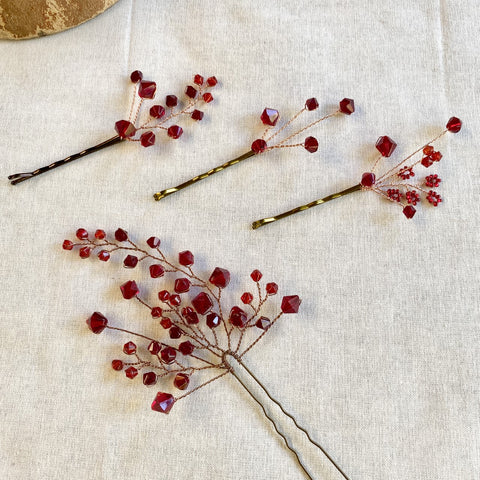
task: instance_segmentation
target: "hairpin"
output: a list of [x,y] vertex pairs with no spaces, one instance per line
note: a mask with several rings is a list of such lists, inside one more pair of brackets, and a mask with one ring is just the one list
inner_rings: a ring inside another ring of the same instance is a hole
[[143,75],[141,71],[137,70],[130,74],[130,79],[133,84],[133,92],[128,120],[120,120],[115,123],[115,129],[117,134],[106,141],[31,172],[20,173],[8,176],[12,186],[31,178],[118,143],[125,140],[138,142],[144,147],[149,147],[155,144],[156,136],[154,131],[164,130],[171,139],[178,139],[183,133],[183,128],[172,122],[180,117],[187,115],[196,121],[202,120],[204,112],[196,108],[199,103],[207,104],[213,101],[213,96],[208,90],[217,84],[217,77],[211,76],[205,80],[201,75],[195,75],[193,82],[196,86],[188,85],[185,90],[186,101],[180,107],[178,97],[174,95],[167,95],[165,101],[165,107],[159,104],[152,105],[149,110],[149,118],[140,121],[142,108],[146,100],[154,100],[156,92],[156,82],[143,80]]
[[316,152],[318,148],[318,142],[316,138],[312,136],[308,136],[303,143],[288,143],[295,137],[323,121],[338,114],[343,114],[350,115],[355,111],[354,102],[352,99],[345,98],[339,102],[339,108],[333,112],[318,119],[280,140],[276,137],[281,133],[304,113],[316,110],[319,105],[316,98],[310,98],[306,102],[304,107],[282,126],[275,131],[276,126],[280,117],[279,112],[272,108],[265,108],[260,117],[261,121],[266,127],[262,137],[255,140],[251,145],[251,150],[238,157],[210,170],[191,179],[175,187],[163,190],[154,194],[154,198],[158,201],[170,195],[211,176],[255,155],[261,154],[274,149],[285,148],[303,147],[310,153]]
[[[160,289],[157,299],[150,301],[144,286],[131,279],[120,286],[123,299],[135,299],[141,308],[146,308],[154,320],[166,334],[160,336],[135,332],[112,324],[101,312],[94,312],[86,321],[88,328],[96,335],[107,329],[128,335],[122,351],[127,357],[114,359],[111,364],[114,371],[123,371],[126,377],[132,380],[139,375],[145,386],[152,386],[165,379],[170,386],[157,393],[151,405],[152,410],[166,414],[170,412],[175,403],[230,373],[244,387],[253,400],[257,402],[308,478],[313,480],[299,453],[269,414],[259,397],[245,381],[248,376],[281,410],[307,438],[315,446],[325,455],[345,480],[349,479],[338,465],[327,453],[267,389],[246,364],[244,358],[284,315],[297,313],[302,302],[298,295],[289,295],[282,298],[280,308],[272,306],[270,300],[280,289],[274,281],[263,284],[260,270],[253,270],[250,276],[253,283],[252,292],[244,292],[239,299],[241,303],[227,309],[224,292],[230,281],[230,272],[223,268],[216,267],[207,280],[193,271],[194,255],[188,250],[180,252],[177,261],[167,258],[160,248],[160,239],[152,236],[146,241],[148,248],[144,248],[134,243],[126,231],[120,228],[115,231],[114,238],[108,238],[104,230],[97,230],[90,237],[86,229],[80,228],[75,232],[79,242],[63,241],[63,250],[78,248],[79,256],[84,259],[94,255],[104,262],[109,260],[113,252],[124,253],[123,266],[132,269],[142,262],[147,263],[151,279],[160,279],[169,273],[173,276],[167,284],[171,289]],[[178,391],[179,395],[175,396],[168,390]]]
[[[389,136],[380,136],[375,145],[380,155],[375,161],[371,171],[363,173],[360,183],[346,189],[272,217],[265,218],[252,222],[252,228],[256,229],[305,210],[357,191],[371,191],[390,201],[403,207],[403,213],[409,220],[416,214],[415,206],[421,201],[421,197],[436,208],[442,201],[442,197],[435,190],[439,185],[441,181],[437,174],[428,175],[421,182],[415,182],[411,180],[415,175],[414,168],[419,164],[427,168],[442,158],[442,154],[434,149],[432,144],[444,136],[447,132],[458,133],[462,126],[461,120],[456,117],[451,117],[447,123],[445,130],[384,173],[378,176],[375,172],[380,159],[390,157],[394,151],[397,145]],[[410,159],[422,151],[423,156],[414,162]]]

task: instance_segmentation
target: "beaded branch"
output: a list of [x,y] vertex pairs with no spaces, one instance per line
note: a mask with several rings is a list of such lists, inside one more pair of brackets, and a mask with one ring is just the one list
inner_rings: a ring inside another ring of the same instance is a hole
[[107,147],[125,140],[138,142],[144,147],[149,147],[155,145],[156,137],[154,131],[164,130],[171,139],[178,139],[183,133],[183,128],[173,122],[183,116],[189,116],[196,121],[201,121],[204,115],[203,111],[195,108],[201,104],[207,104],[213,101],[213,96],[208,90],[217,84],[217,79],[213,76],[205,79],[199,74],[194,76],[193,82],[195,86],[187,85],[185,92],[185,102],[181,106],[176,95],[167,95],[165,101],[166,108],[159,104],[151,105],[148,118],[141,114],[146,100],[154,100],[156,92],[156,83],[152,81],[144,81],[142,72],[136,70],[130,74],[130,79],[133,84],[133,91],[128,120],[120,120],[115,123],[115,128],[117,135],[99,144],[31,172],[17,173],[8,177],[12,185],[18,184],[28,179],[49,171]]
[[[377,177],[375,172],[380,160],[391,156],[397,145],[389,136],[380,136],[375,145],[380,155],[375,161],[371,172],[363,173],[360,183],[344,190],[275,216],[262,219],[252,222],[252,228],[257,229],[263,226],[335,199],[357,191],[371,191],[390,201],[403,207],[403,213],[409,220],[417,213],[415,207],[422,199],[436,208],[442,201],[442,197],[435,190],[439,185],[441,181],[437,174],[427,175],[423,180],[415,182],[412,178],[416,176],[414,169],[420,164],[426,168],[441,160],[442,155],[439,151],[435,151],[432,144],[441,138],[448,132],[457,133],[461,130],[462,124],[461,120],[452,116],[447,123],[445,130],[384,173]],[[424,155],[413,161],[414,156],[421,152]]]
[[[132,380],[143,371],[141,377],[144,385],[152,386],[161,380],[180,394],[174,395],[165,391],[159,391],[151,404],[152,410],[168,414],[175,403],[230,373],[259,405],[308,478],[314,480],[302,462],[299,454],[269,415],[262,403],[242,380],[233,364],[238,364],[295,425],[329,460],[345,480],[350,480],[337,464],[284,407],[270,393],[244,362],[244,355],[251,351],[283,315],[297,313],[302,302],[297,295],[283,296],[279,311],[269,305],[271,298],[278,293],[278,284],[271,282],[261,285],[262,273],[255,269],[250,276],[254,284],[253,293],[245,292],[240,297],[242,307],[236,305],[227,310],[223,293],[230,282],[230,272],[217,266],[206,280],[193,271],[194,255],[189,251],[179,252],[178,262],[168,259],[160,248],[160,239],[152,236],[146,242],[149,248],[142,248],[121,228],[115,231],[114,239],[109,239],[103,230],[97,230],[91,237],[85,229],[81,228],[76,231],[77,243],[64,239],[63,250],[77,249],[81,259],[96,256],[100,261],[107,262],[115,251],[124,254],[123,267],[132,269],[141,263],[147,264],[151,279],[165,280],[167,275],[171,275],[170,290],[160,289],[157,302],[150,304],[147,299],[145,289],[132,279],[119,286],[124,299],[133,299],[143,308],[148,309],[153,320],[164,333],[157,338],[120,327],[112,325],[102,313],[94,312],[86,321],[88,328],[96,335],[107,329],[124,333],[129,337],[122,349],[128,359],[113,359],[112,368],[117,371],[124,371],[126,377]],[[195,383],[195,378],[209,373],[209,379]],[[268,318],[264,313],[267,308],[276,312]]]
[[208,171],[193,178],[177,186],[163,190],[154,194],[154,199],[158,201],[174,193],[184,189],[223,170],[251,157],[274,149],[302,147],[311,153],[315,153],[318,148],[318,142],[316,138],[312,136],[308,136],[303,143],[289,143],[297,136],[301,134],[323,121],[339,114],[351,115],[355,111],[354,100],[346,98],[340,101],[339,106],[337,110],[310,123],[306,126],[297,130],[279,141],[277,136],[285,131],[296,120],[304,113],[316,110],[319,105],[316,98],[311,98],[306,101],[305,106],[290,119],[279,128],[275,130],[277,124],[280,117],[279,112],[271,108],[265,108],[260,117],[262,122],[266,128],[261,138],[257,139],[252,143],[250,151],[243,154],[238,157]]

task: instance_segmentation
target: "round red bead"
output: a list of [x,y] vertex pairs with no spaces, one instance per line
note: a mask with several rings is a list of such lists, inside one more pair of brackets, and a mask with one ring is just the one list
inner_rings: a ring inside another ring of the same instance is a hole
[[265,140],[262,139],[258,139],[254,141],[251,146],[251,150],[256,154],[258,154],[264,152],[267,148],[267,144]]
[[174,139],[178,139],[183,133],[183,129],[180,126],[176,125],[172,125],[174,126],[170,126],[167,131],[168,136],[169,136]]
[[154,145],[155,143],[155,135],[152,131],[148,131],[144,133],[143,133],[140,138],[141,145],[146,148]]
[[63,245],[62,243],[62,248],[65,250],[72,250],[73,248],[73,242],[72,242],[69,240],[64,240]]
[[83,228],[79,228],[76,232],[76,235],[79,240],[84,240],[88,239],[88,234],[87,230]]
[[87,258],[89,257],[91,252],[91,248],[87,247],[81,247],[79,251],[79,256],[83,259]]
[[188,387],[189,383],[189,376],[186,374],[182,373],[178,373],[175,377],[174,382],[174,386],[180,390],[184,390]]
[[141,71],[137,70],[131,73],[130,78],[133,83],[137,83],[143,79],[143,75]]
[[371,187],[375,184],[376,178],[375,174],[371,172],[367,172],[362,174],[361,185],[364,187]]
[[446,125],[447,130],[448,130],[453,133],[458,133],[461,129],[462,125],[462,121],[459,118],[455,117],[451,117],[448,121]]
[[316,138],[312,136],[310,136],[306,138],[304,143],[304,147],[307,151],[311,153],[315,153],[318,149],[318,142]]
[[143,384],[147,386],[151,386],[156,384],[157,382],[157,375],[153,372],[147,372],[143,374]]
[[123,368],[123,363],[122,361],[118,359],[114,359],[111,364],[113,369],[117,371],[121,371]]

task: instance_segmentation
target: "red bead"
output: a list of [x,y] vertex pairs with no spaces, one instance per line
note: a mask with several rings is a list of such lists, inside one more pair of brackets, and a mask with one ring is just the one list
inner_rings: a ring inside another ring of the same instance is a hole
[[387,136],[381,136],[377,141],[375,146],[382,156],[386,157],[390,157],[395,149],[397,145],[392,139]]
[[137,347],[135,343],[131,341],[128,342],[123,345],[123,350],[126,355],[132,355],[136,353],[136,351]]
[[205,292],[201,292],[192,300],[192,304],[196,311],[201,314],[204,315],[208,312],[210,311],[213,306],[213,304],[209,296]]
[[271,321],[266,317],[261,316],[257,321],[255,325],[259,328],[263,330],[267,330],[270,326],[271,325]]
[[431,156],[426,156],[422,158],[421,163],[423,166],[427,168],[431,166],[434,162]]
[[138,258],[136,256],[132,255],[127,255],[127,257],[125,258],[123,263],[125,268],[135,268],[138,262]]
[[105,239],[106,235],[105,231],[100,229],[97,229],[94,234],[95,238],[101,240]]
[[388,189],[387,192],[387,196],[393,201],[400,202],[402,198],[402,195],[399,189]]
[[267,283],[266,287],[266,291],[268,295],[274,295],[276,294],[278,290],[278,286],[276,283],[272,282],[271,283]]
[[167,95],[166,98],[166,103],[167,107],[172,108],[176,107],[178,103],[178,98],[174,95]]
[[164,362],[168,364],[169,364],[173,363],[176,357],[176,351],[174,348],[167,346],[161,352],[161,357]]
[[148,351],[153,355],[157,355],[161,350],[161,345],[159,342],[155,341],[151,341],[149,345],[148,346]]
[[201,111],[196,109],[192,112],[191,117],[191,118],[197,121],[201,121],[203,119],[204,113]]
[[151,81],[141,81],[139,87],[138,94],[141,98],[152,99],[155,97],[156,87],[156,83]]
[[87,258],[89,257],[91,252],[91,248],[87,247],[82,247],[79,251],[79,256],[83,259]]
[[138,286],[137,285],[135,281],[128,281],[123,284],[120,287],[122,294],[125,299],[131,299],[136,296],[139,292]]
[[154,265],[150,265],[149,269],[151,278],[156,278],[160,277],[164,275],[164,267],[160,264],[152,264]]
[[194,263],[194,256],[190,251],[186,250],[179,253],[179,263],[184,266],[188,267],[193,265]]
[[341,100],[339,104],[339,108],[341,112],[347,115],[350,115],[355,112],[354,99],[345,98]]
[[187,86],[185,90],[185,94],[190,98],[194,99],[197,95],[198,92],[197,91],[193,86]]
[[430,145],[428,145],[423,148],[423,152],[426,156],[430,156],[434,151],[434,147]]
[[245,326],[247,322],[247,314],[240,307],[236,306],[234,306],[231,310],[229,320],[231,324],[237,327],[241,328],[245,327]]
[[161,307],[153,307],[151,310],[151,314],[152,318],[159,318],[163,315],[162,314],[163,311]]
[[105,262],[108,261],[110,258],[110,254],[109,252],[105,250],[101,250],[98,254],[99,261],[100,260]]
[[191,307],[187,307],[182,310],[182,316],[186,319],[188,324],[197,324],[199,323],[199,319],[197,314]]
[[207,81],[208,86],[212,87],[216,86],[218,82],[215,76],[212,76],[208,78]]
[[181,298],[179,295],[175,294],[171,295],[170,294],[169,302],[171,306],[179,306],[181,303]]
[[409,205],[407,205],[403,210],[404,215],[409,219],[413,218],[416,212],[416,210],[413,206]]
[[177,339],[181,337],[183,333],[181,329],[177,326],[175,326],[175,325],[171,327],[169,331],[169,335],[171,339]]
[[151,107],[149,111],[151,117],[158,119],[162,118],[165,114],[165,108],[161,105],[155,105]]
[[459,118],[455,117],[451,117],[448,121],[446,125],[447,130],[448,130],[453,133],[458,133],[461,129],[462,125],[462,121]]
[[121,371],[123,368],[123,363],[122,361],[118,359],[114,359],[111,364],[113,369],[117,371]]
[[362,186],[367,188],[371,187],[375,184],[376,178],[375,174],[371,172],[365,172],[367,173],[363,173],[362,177],[361,182],[360,182]]
[[434,188],[438,187],[441,181],[437,174],[433,174],[435,175],[430,175],[425,178],[425,184],[427,187]]
[[442,202],[442,199],[440,195],[434,191],[432,190],[430,190],[427,195],[426,197],[427,201],[433,205],[434,206],[438,206],[439,203]]
[[431,154],[432,161],[439,162],[443,156],[440,151],[436,151]]
[[165,317],[160,321],[160,325],[165,329],[169,329],[172,325],[172,322],[170,318],[166,317]]
[[296,295],[292,295],[294,296],[287,296],[283,297],[281,307],[282,312],[287,314],[288,313],[297,313],[299,309],[300,303],[301,305],[301,299]]
[[170,293],[166,290],[163,290],[158,293],[158,295],[159,299],[164,302],[166,302],[168,301],[170,297]]
[[174,382],[174,386],[180,390],[184,390],[188,387],[189,383],[189,376],[186,374],[182,373],[178,373],[175,377]]
[[107,326],[108,325],[108,321],[105,316],[98,312],[94,312],[87,320],[86,322],[91,331],[96,334],[100,334]]
[[316,138],[312,136],[310,136],[306,138],[304,143],[304,147],[307,151],[311,153],[315,153],[318,149],[318,142]]
[[156,384],[157,382],[157,375],[153,372],[147,372],[143,374],[143,384],[147,386],[151,386]]
[[203,97],[202,97],[205,103],[209,103],[213,101],[213,95],[209,92],[207,92],[203,94]]
[[194,83],[201,86],[204,82],[204,79],[202,75],[196,74],[194,77]]
[[138,375],[138,371],[135,367],[131,366],[125,370],[125,373],[128,379],[133,379]]
[[266,125],[271,126],[275,126],[279,118],[279,113],[277,110],[269,108],[265,108],[260,117],[262,122]]
[[128,239],[128,235],[126,231],[120,228],[115,231],[115,239],[118,241],[122,242],[127,240]]
[[125,138],[129,138],[135,135],[136,131],[135,126],[130,122],[126,120],[120,120],[115,123],[115,129],[117,132],[120,138],[125,139]]
[[405,195],[407,203],[412,205],[416,205],[420,200],[420,196],[419,195],[416,191],[412,190],[413,191],[407,191]]
[[88,234],[87,230],[83,229],[84,228],[80,228],[76,231],[76,235],[79,240],[84,240],[88,239]]
[[192,354],[195,348],[195,347],[190,341],[187,341],[180,343],[178,347],[180,352],[184,355],[186,356]]
[[65,250],[72,250],[73,248],[73,243],[69,240],[64,240],[63,245],[62,243],[62,248]]
[[267,148],[267,144],[265,140],[261,139],[256,139],[251,145],[251,150],[256,154],[258,154],[264,152]]
[[249,304],[251,303],[253,299],[253,295],[251,293],[247,292],[244,292],[241,297],[241,301],[245,304]]
[[143,133],[140,138],[141,145],[146,148],[154,145],[155,143],[155,135],[152,131],[148,131],[144,133]]
[[313,97],[308,99],[307,100],[305,104],[305,108],[310,111],[312,111],[318,108],[319,105],[317,99]]
[[219,325],[221,321],[219,316],[216,313],[212,312],[208,314],[206,318],[206,323],[209,328],[215,328]]
[[413,171],[412,167],[406,166],[400,169],[397,175],[404,180],[408,179],[416,175],[415,174]]
[[147,240],[146,242],[150,248],[158,248],[160,245],[160,239],[154,236],[153,236],[148,239]]
[[170,126],[167,131],[168,136],[169,136],[174,139],[178,139],[183,133],[183,129],[180,126],[176,125],[172,125],[174,126]]
[[158,392],[151,406],[152,410],[163,413],[168,414],[173,406],[175,399],[171,394],[160,392]]
[[230,274],[228,270],[218,267],[216,267],[212,273],[209,279],[209,282],[216,286],[220,288],[224,288],[229,284],[230,280]]
[[137,70],[131,73],[130,78],[133,83],[137,83],[141,81],[143,79],[143,75],[141,71]]
[[250,275],[253,281],[258,282],[260,281],[263,275],[262,274],[258,269],[255,269]]

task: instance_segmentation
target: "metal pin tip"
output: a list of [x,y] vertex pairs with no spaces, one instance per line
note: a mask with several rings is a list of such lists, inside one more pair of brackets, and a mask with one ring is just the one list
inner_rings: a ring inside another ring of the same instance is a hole
[[164,196],[160,191],[159,193],[155,193],[153,196],[156,201],[158,201],[164,198]]

